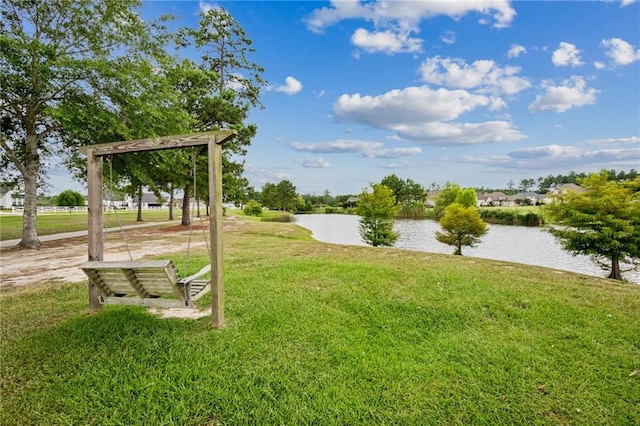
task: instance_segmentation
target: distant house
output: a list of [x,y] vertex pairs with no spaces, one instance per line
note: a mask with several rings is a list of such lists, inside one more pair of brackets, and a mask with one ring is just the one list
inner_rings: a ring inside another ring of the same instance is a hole
[[477,207],[486,206],[508,206],[508,196],[502,192],[496,191],[498,192],[485,193],[477,194]]
[[547,194],[545,200],[544,198],[545,203],[551,203],[556,195],[564,195],[570,192],[579,193],[583,193],[587,191],[578,185],[572,183],[568,183],[559,186],[554,190],[551,193]]
[[[123,198],[110,191],[105,191],[103,194],[104,199],[103,200],[103,207],[109,208],[113,207],[119,209],[126,208],[133,205],[131,196],[126,194]],[[85,200],[87,200],[89,196],[85,196]]]
[[356,196],[350,196],[345,202],[344,204],[346,208],[352,207],[356,207],[359,201],[359,198]]
[[10,209],[13,207],[20,207],[24,206],[24,193],[19,192],[19,189],[17,185],[8,183],[0,183],[0,208],[5,209]]
[[507,206],[530,205],[536,205],[544,203],[545,198],[547,197],[546,194],[540,194],[533,192],[522,192],[507,197]]
[[152,193],[144,193],[141,200],[141,204],[143,209],[148,208],[158,208],[162,207],[168,203],[163,198],[159,197]]
[[558,186],[557,189],[553,192],[556,194],[565,194],[568,192],[582,193],[587,191],[585,189],[573,183],[569,183]]

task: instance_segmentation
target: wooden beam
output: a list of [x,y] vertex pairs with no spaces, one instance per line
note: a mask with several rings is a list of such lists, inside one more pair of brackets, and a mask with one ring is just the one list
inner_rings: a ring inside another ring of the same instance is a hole
[[182,135],[178,135],[135,140],[85,146],[78,148],[80,153],[87,154],[89,150],[93,150],[93,156],[99,156],[112,155],[125,153],[169,149],[203,145],[207,145],[211,139],[215,140],[217,144],[222,144],[233,137],[238,134],[236,130],[220,130],[214,131]]
[[[103,161],[102,157],[95,156],[93,150],[89,149],[87,153],[88,203],[88,261],[103,261],[104,242],[102,237],[103,225],[103,192],[102,188],[103,184]],[[90,313],[96,312],[102,309],[102,305],[99,300],[100,292],[91,280],[89,280],[88,288],[89,308]]]
[[224,323],[224,294],[223,271],[223,250],[222,233],[223,229],[222,224],[223,215],[222,196],[222,145],[213,137],[208,145],[208,165],[209,187],[210,219],[210,231],[211,251],[210,255],[211,273],[212,315],[212,327],[217,328],[222,327]]

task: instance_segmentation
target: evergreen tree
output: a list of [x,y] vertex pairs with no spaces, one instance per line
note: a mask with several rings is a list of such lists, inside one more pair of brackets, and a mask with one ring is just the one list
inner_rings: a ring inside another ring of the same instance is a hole
[[359,200],[357,209],[357,213],[360,217],[359,224],[359,231],[364,241],[368,244],[375,246],[392,246],[397,240],[399,236],[393,229],[394,219],[398,209],[395,198],[391,189],[381,184],[371,184],[372,192],[365,190],[359,196]]
[[580,181],[580,186],[587,191],[583,193],[570,192],[559,196],[545,208],[553,223],[562,227],[550,227],[549,231],[560,241],[564,249],[574,254],[590,255],[594,261],[609,272],[609,278],[622,280],[621,262],[640,264],[640,177],[629,181],[619,182],[608,180],[610,176],[608,171],[604,170],[597,174],[592,174]]
[[446,207],[443,217],[439,220],[443,231],[436,231],[436,239],[441,242],[455,247],[454,255],[462,255],[462,246],[468,246],[473,247],[480,242],[480,237],[488,232],[486,223],[481,218],[476,207],[467,207],[457,203],[453,203]]

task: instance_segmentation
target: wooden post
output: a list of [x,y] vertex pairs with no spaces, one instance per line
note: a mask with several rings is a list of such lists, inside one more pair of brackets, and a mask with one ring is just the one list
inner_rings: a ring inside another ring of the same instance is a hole
[[224,322],[224,299],[223,266],[222,223],[223,217],[222,194],[222,141],[218,142],[217,137],[210,138],[208,146],[208,165],[209,187],[210,213],[211,266],[212,294],[212,327],[217,328],[222,327]]
[[[87,154],[88,200],[88,261],[103,261],[104,244],[102,236],[103,220],[103,193],[102,189],[103,183],[103,160],[101,156],[95,156],[93,149],[88,149]],[[100,291],[89,279],[88,289],[89,303],[89,312],[93,313],[101,310],[103,306],[99,301]]]

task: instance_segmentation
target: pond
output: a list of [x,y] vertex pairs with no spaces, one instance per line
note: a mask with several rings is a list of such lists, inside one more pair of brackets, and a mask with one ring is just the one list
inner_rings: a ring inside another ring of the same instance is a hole
[[[552,268],[596,276],[602,276],[606,274],[586,256],[574,256],[563,250],[555,238],[542,228],[498,225],[489,224],[489,233],[482,237],[481,243],[475,248],[463,247],[463,255],[473,257],[500,260]],[[294,216],[294,222],[311,231],[314,238],[324,242],[349,245],[366,245],[360,237],[358,229],[358,216],[350,215],[311,214]],[[453,254],[453,247],[437,242],[434,233],[440,228],[436,221],[429,220],[395,220],[395,228],[401,235],[394,247],[404,249],[449,254]],[[625,279],[640,284],[640,270],[623,273]]]

